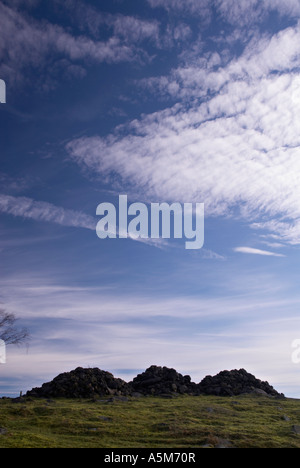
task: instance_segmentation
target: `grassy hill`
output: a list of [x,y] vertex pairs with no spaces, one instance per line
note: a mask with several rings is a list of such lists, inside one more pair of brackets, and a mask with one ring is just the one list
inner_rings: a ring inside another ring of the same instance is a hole
[[95,400],[56,399],[52,400],[27,398],[13,400],[5,399],[0,400],[0,448],[162,448],[217,448],[221,447],[252,448],[300,448],[300,436],[294,426],[300,425],[300,400],[272,398],[252,395],[244,395],[235,397],[197,396],[177,396],[173,398],[151,397],[132,398],[118,397]]

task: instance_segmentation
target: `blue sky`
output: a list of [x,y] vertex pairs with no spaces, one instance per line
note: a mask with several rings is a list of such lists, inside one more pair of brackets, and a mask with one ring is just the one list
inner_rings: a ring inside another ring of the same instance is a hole
[[[1,366],[1,394],[18,394],[79,366],[100,367],[128,381],[151,364],[172,366],[198,383],[205,375],[242,367],[289,396],[300,396],[299,364],[292,363],[292,342],[300,337],[299,247],[300,241],[300,21],[299,0],[132,0],[88,1],[0,0],[0,76],[7,84],[7,103],[0,105],[1,166],[0,171],[0,307],[16,314],[33,335],[28,349],[8,347],[6,364]],[[119,195],[126,194],[131,202],[205,203],[205,244],[202,250],[187,251],[182,241],[164,240],[139,242],[129,239],[100,240],[96,234],[96,208],[102,201],[117,204]]]

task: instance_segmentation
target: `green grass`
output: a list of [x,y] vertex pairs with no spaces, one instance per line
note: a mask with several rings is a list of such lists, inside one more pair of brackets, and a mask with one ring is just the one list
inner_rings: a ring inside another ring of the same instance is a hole
[[183,448],[216,447],[223,440],[237,448],[300,448],[300,436],[292,432],[292,425],[300,425],[300,400],[287,399],[283,400],[255,396],[223,397],[198,396],[200,397],[181,396],[170,399],[156,397],[145,397],[114,402],[83,400],[70,400],[58,399],[49,401],[41,399],[25,400],[19,403],[4,399],[0,401],[0,428],[4,428],[6,432],[0,435],[0,448]]

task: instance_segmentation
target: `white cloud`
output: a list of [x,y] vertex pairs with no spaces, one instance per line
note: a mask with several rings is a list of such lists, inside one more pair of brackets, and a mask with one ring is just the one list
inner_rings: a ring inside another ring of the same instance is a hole
[[75,227],[79,227],[92,230],[96,230],[96,220],[90,216],[78,211],[65,209],[46,202],[36,201],[26,197],[16,197],[0,194],[0,212],[9,214],[15,216],[41,221],[52,222],[64,226]]
[[265,256],[284,257],[284,255],[268,251],[264,250],[257,249],[248,247],[237,247],[233,249],[235,252],[247,254],[258,255]]
[[210,20],[211,14],[211,0],[185,0],[184,2],[179,0],[148,0],[148,2],[152,8],[161,7],[172,13],[178,11],[182,14],[194,14],[198,15],[203,18]]
[[237,24],[241,26],[248,23],[252,23],[256,21],[261,18],[262,14],[266,7],[264,0],[240,0],[237,2],[234,0],[215,0],[214,4],[218,11],[223,17],[227,21],[233,24]]
[[207,20],[207,24],[209,24],[213,8],[228,22],[237,26],[242,27],[247,24],[263,21],[268,13],[276,11],[281,15],[294,18],[300,16],[300,6],[298,0],[288,0],[284,1],[278,0],[194,0],[185,0],[184,2],[179,0],[147,0],[151,7],[155,8],[159,7],[164,8],[171,13],[176,13],[193,15],[197,15]]
[[150,21],[142,20],[138,18],[134,17],[117,15],[118,16],[110,16],[110,21],[109,21],[112,25],[114,32],[115,36],[125,39],[127,43],[132,43],[141,42],[145,40],[149,39],[155,43],[156,45],[159,44],[159,36],[160,34],[158,21]]
[[69,143],[67,150],[74,161],[96,173],[108,176],[117,172],[123,181],[125,188],[133,186],[145,197],[168,201],[178,200],[182,202],[192,201],[204,202],[207,215],[230,215],[239,207],[241,216],[253,223],[265,215],[267,221],[277,219],[277,223],[285,218],[294,223],[293,242],[299,242],[300,196],[299,178],[300,174],[299,152],[300,144],[300,55],[297,45],[300,40],[300,26],[284,30],[270,39],[264,38],[252,42],[239,59],[234,59],[226,65],[210,65],[179,69],[166,79],[166,85],[172,85],[180,103],[170,108],[145,116],[106,138],[95,137],[78,139]]
[[300,14],[300,6],[298,0],[288,0],[284,1],[278,0],[239,0],[238,2],[234,0],[214,0],[214,6],[224,19],[231,24],[242,27],[251,24],[259,23],[265,20],[268,14],[276,11],[280,16],[294,18],[299,18]]
[[[297,216],[296,220],[291,219],[290,221],[285,220],[281,221],[276,219],[263,222],[253,223],[249,226],[254,229],[263,230],[270,233],[269,236],[270,237],[276,240],[281,240],[287,243],[294,245],[299,244],[300,234],[300,223]],[[265,236],[268,236],[266,233]]]
[[[297,26],[288,28],[270,37],[255,35],[246,47],[241,56],[228,62],[228,55],[223,56],[216,52],[198,53],[199,59],[189,64],[190,50],[184,52],[181,56],[186,62],[183,66],[173,69],[169,75],[141,80],[141,85],[158,95],[169,95],[173,98],[189,101],[206,97],[209,92],[211,97],[209,103],[218,94],[218,101],[222,101],[226,98],[241,101],[250,98],[255,86],[260,86],[259,80],[269,78],[267,85],[281,82],[271,79],[277,77],[270,74],[282,74],[286,84],[293,77],[292,72],[298,74],[300,59],[300,53],[297,45],[300,38],[300,22]],[[283,90],[274,89],[274,85],[267,91],[274,94]],[[228,85],[234,86],[232,92],[225,92]],[[239,91],[238,95],[234,91]],[[210,118],[215,117],[211,114]]]
[[[134,320],[152,320],[156,325],[159,318],[171,318],[184,321],[189,329],[189,320],[202,320],[210,322],[212,319],[224,329],[226,320],[238,320],[242,318],[247,321],[250,317],[254,320],[261,318],[261,311],[264,310],[264,319],[271,319],[281,316],[282,309],[286,308],[298,315],[299,298],[286,296],[286,285],[282,280],[279,285],[276,280],[265,275],[249,276],[243,275],[228,279],[221,278],[220,294],[216,297],[210,297],[205,295],[193,296],[176,294],[171,297],[160,296],[143,289],[128,294],[120,292],[118,286],[113,283],[106,286],[89,287],[69,285],[62,272],[58,282],[57,277],[53,278],[44,271],[39,271],[35,274],[31,273],[17,274],[9,276],[2,276],[0,283],[1,287],[1,300],[7,310],[16,312],[20,319],[36,319],[40,317],[45,319],[78,320],[87,322],[100,320],[102,324],[127,322],[132,324]],[[190,265],[185,275],[190,275]],[[122,274],[127,274],[126,268]]]
[[137,16],[130,16],[117,13],[114,14],[103,11],[98,6],[94,7],[86,2],[78,0],[66,0],[63,2],[60,0],[52,0],[57,4],[57,8],[67,13],[71,22],[84,33],[96,39],[100,37],[104,33],[120,38],[122,42],[134,44],[146,41],[159,45],[160,37],[160,26],[159,21],[143,19]]
[[[0,73],[2,77],[9,78],[11,82],[24,78],[24,71],[28,67],[33,66],[38,69],[44,69],[48,59],[51,55],[53,61],[53,53],[59,54],[51,67],[63,63],[65,68],[69,66],[69,72],[78,61],[98,63],[113,63],[139,61],[147,59],[147,54],[136,46],[136,42],[150,37],[158,42],[158,24],[127,17],[115,17],[112,24],[114,31],[106,41],[94,39],[86,35],[72,35],[69,31],[58,25],[52,24],[47,21],[40,22],[27,15],[0,2],[1,29],[0,34]],[[78,75],[78,68],[74,72]],[[60,62],[63,56],[64,61]]]
[[278,13],[284,16],[297,17],[299,17],[300,13],[300,5],[298,0],[285,0],[284,2],[280,0],[264,0],[266,7],[272,11],[278,11]]

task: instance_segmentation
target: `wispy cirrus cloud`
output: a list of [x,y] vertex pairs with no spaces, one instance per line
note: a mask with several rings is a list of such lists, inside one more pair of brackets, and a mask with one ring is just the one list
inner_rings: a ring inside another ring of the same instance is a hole
[[234,58],[226,64],[216,60],[195,66],[175,70],[166,80],[174,95],[178,100],[177,104],[162,111],[147,115],[105,138],[95,137],[77,139],[67,144],[67,150],[71,158],[81,166],[109,178],[117,173],[125,186],[138,188],[142,195],[158,199],[205,202],[207,215],[230,215],[238,209],[239,215],[253,223],[265,216],[266,223],[271,221],[278,234],[279,221],[295,226],[286,241],[300,242],[299,229],[300,211],[299,166],[300,128],[300,54],[297,45],[300,40],[300,25],[286,29],[268,38],[264,37],[252,41],[239,58]]
[[283,2],[279,0],[242,0],[238,1],[232,0],[186,0],[184,3],[179,0],[147,0],[151,7],[155,8],[160,7],[165,9],[171,13],[197,15],[201,17],[206,17],[208,24],[212,16],[213,8],[229,23],[241,26],[252,23],[263,21],[268,13],[275,11],[284,16],[296,17],[300,15],[300,6],[298,0],[287,0]]
[[[27,197],[16,197],[8,195],[0,194],[0,212],[8,214],[17,217],[21,217],[27,219],[31,219],[40,222],[48,222],[68,227],[72,227],[88,229],[96,232],[96,227],[98,219],[79,211],[67,209],[59,207],[47,202],[41,201],[37,201]],[[133,237],[129,234],[125,233],[128,239],[133,241],[142,243],[160,249],[164,249],[173,248],[172,244],[162,238],[156,239],[147,238],[147,239]]]
[[297,216],[295,219],[286,220],[286,219],[281,220],[276,219],[272,219],[264,222],[252,223],[250,226],[252,229],[261,230],[271,233],[269,236],[275,240],[281,240],[292,245],[295,245],[299,243],[300,235],[300,223]]
[[86,229],[95,230],[96,226],[96,221],[93,217],[78,211],[65,209],[43,201],[38,201],[25,197],[16,197],[8,195],[0,194],[0,212],[23,218],[32,219],[38,221],[42,221],[55,223],[64,226],[85,228]]
[[226,20],[232,24],[239,24],[242,26],[249,23],[262,22],[270,12],[277,12],[280,16],[299,17],[300,13],[300,6],[298,0],[288,0],[283,2],[279,0],[240,0],[239,2],[235,2],[235,0],[215,0],[214,3],[216,7]]
[[158,20],[154,19],[147,19],[134,15],[130,16],[125,14],[118,13],[112,14],[93,6],[89,3],[78,0],[67,0],[62,3],[61,0],[52,0],[57,7],[62,15],[66,13],[73,25],[81,31],[85,35],[91,36],[95,39],[99,39],[104,33],[113,36],[118,37],[128,44],[139,44],[144,41],[148,41],[153,45],[159,46],[160,38],[160,24]]
[[[31,67],[41,70],[45,70],[46,64],[52,61],[52,69],[59,67],[63,70],[78,75],[85,75],[85,65],[89,63],[106,63],[111,64],[123,62],[140,62],[149,59],[147,52],[137,46],[142,41],[151,38],[156,44],[160,43],[158,39],[159,32],[158,23],[131,17],[94,14],[94,28],[96,28],[95,21],[98,17],[98,28],[100,32],[102,22],[102,34],[97,34],[95,38],[89,31],[78,35],[64,28],[59,24],[51,23],[47,20],[37,20],[27,12],[21,12],[16,8],[17,4],[8,5],[1,1],[0,6],[1,27],[0,34],[0,73],[3,78],[8,79],[12,82],[24,79],[25,71]],[[110,28],[107,32],[109,37],[103,40],[103,24]]]
[[177,13],[190,15],[192,14],[202,18],[206,23],[210,22],[212,12],[211,7],[211,0],[199,0],[201,1],[193,0],[187,0],[183,2],[179,0],[147,0],[152,8],[156,8],[160,7],[165,9],[171,13]]
[[240,253],[255,255],[268,256],[281,257],[285,257],[285,255],[276,253],[269,251],[258,249],[247,247],[237,247],[233,249],[235,252]]
[[[229,103],[225,101],[225,97],[234,98],[233,94],[228,96],[230,91],[226,86],[239,86],[242,94],[238,94],[232,102],[232,112],[237,101],[242,103],[250,96],[251,90],[255,91],[255,87],[261,83],[257,80],[270,79],[270,85],[274,74],[286,74],[288,78],[293,71],[297,74],[299,68],[300,54],[297,44],[300,36],[300,25],[286,29],[269,37],[255,35],[246,46],[242,55],[237,58],[233,57],[228,63],[228,50],[223,57],[222,52],[210,52],[202,53],[196,62],[189,63],[190,51],[181,55],[182,59],[188,58],[183,65],[172,70],[168,75],[141,80],[141,86],[147,88],[158,96],[162,95],[187,101],[209,97],[207,101],[207,118],[214,118],[212,103],[219,103],[223,102],[228,105]],[[213,98],[218,95],[218,100]]]

